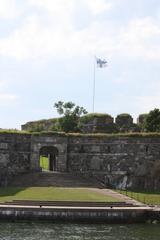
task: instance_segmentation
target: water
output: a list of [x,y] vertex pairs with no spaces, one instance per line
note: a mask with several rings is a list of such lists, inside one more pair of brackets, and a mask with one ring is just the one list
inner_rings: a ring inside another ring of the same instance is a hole
[[96,239],[97,240],[160,240],[160,225],[148,225],[150,224],[142,225],[110,225],[100,224],[96,225],[76,224],[63,224],[41,223],[0,223],[0,240],[59,240],[92,240]]

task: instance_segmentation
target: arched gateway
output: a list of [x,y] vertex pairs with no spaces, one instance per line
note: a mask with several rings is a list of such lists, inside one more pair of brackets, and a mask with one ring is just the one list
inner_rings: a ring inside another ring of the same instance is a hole
[[[58,149],[56,147],[52,146],[45,146],[40,149],[40,167],[41,167],[47,170],[52,171],[57,171],[57,165]],[[43,156],[45,161],[44,163],[46,164],[44,168],[43,161]]]
[[41,171],[42,169],[41,165],[40,164],[40,158],[41,156],[48,159],[48,169],[46,170],[55,171],[66,172],[67,170],[67,139],[66,137],[62,137],[55,135],[49,135],[45,134],[40,136],[36,135],[32,137],[31,146],[31,170],[34,171]]

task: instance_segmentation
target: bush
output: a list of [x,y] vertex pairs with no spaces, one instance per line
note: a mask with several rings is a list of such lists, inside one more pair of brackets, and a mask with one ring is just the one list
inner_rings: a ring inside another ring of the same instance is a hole
[[145,119],[143,126],[144,130],[147,132],[160,132],[160,111],[159,109],[155,109],[151,111],[150,111],[146,118]]

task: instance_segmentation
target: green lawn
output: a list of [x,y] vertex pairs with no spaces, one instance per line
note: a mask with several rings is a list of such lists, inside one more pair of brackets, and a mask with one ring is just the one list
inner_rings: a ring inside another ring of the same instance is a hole
[[47,157],[45,157],[41,156],[40,159],[40,167],[43,169],[48,170],[49,168],[49,161]]
[[119,192],[132,198],[136,200],[147,204],[154,205],[160,205],[160,192],[140,192],[136,191],[138,192],[126,191],[119,191]]
[[80,188],[66,188],[46,187],[32,187],[26,188],[10,187],[2,188],[1,186],[0,191],[0,202],[8,201],[13,200],[44,200],[48,201],[50,200],[73,201],[101,201],[112,202],[119,201],[118,199],[105,195],[97,193],[91,190]]

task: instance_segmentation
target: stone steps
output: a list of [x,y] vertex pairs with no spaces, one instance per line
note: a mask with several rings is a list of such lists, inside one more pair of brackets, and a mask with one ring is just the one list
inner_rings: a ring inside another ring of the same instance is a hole
[[37,173],[30,173],[17,176],[9,183],[9,186],[26,187],[36,186],[43,187],[47,186],[64,187],[101,187],[100,183],[97,180],[90,177],[87,177],[80,174],[65,173],[53,172],[41,172]]

